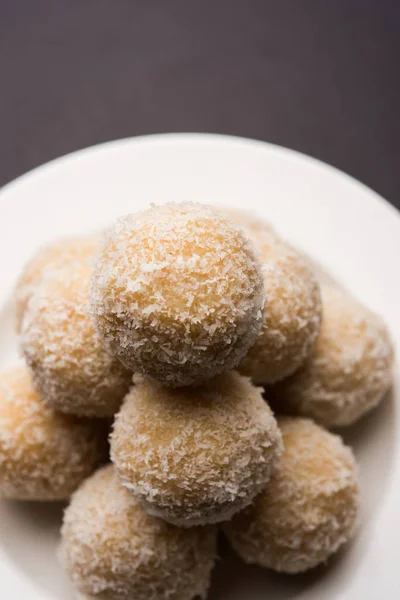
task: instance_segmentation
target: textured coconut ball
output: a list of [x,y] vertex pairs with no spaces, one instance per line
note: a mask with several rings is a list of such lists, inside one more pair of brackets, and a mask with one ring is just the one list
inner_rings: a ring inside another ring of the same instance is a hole
[[83,416],[109,417],[118,410],[124,396],[130,387],[132,375],[117,359],[108,352],[92,321],[89,311],[89,286],[91,266],[80,263],[60,270],[44,280],[31,299],[23,323],[20,341],[23,354],[32,372],[35,387],[48,405],[58,410]]
[[159,206],[121,218],[107,236],[92,279],[91,300],[93,314],[99,329],[111,351],[129,368],[170,386],[181,386],[200,383],[225,369],[236,365],[254,342],[261,327],[265,297],[261,267],[250,244],[244,234],[211,207],[188,203]]
[[269,480],[281,451],[281,436],[271,411],[263,400],[259,389],[254,387],[249,380],[231,371],[220,376],[198,388],[170,389],[151,382],[143,382],[132,388],[116,419],[111,439],[111,456],[123,483],[138,499],[149,513],[182,527],[228,520],[235,512],[248,505]]
[[243,374],[250,376],[258,384],[267,384],[283,379],[300,367],[310,352],[315,342],[320,328],[321,316],[321,302],[319,285],[316,276],[305,258],[296,250],[276,237],[270,237],[261,248],[261,259],[264,269],[264,283],[267,301],[262,329],[255,343],[238,367]]
[[71,503],[65,513],[62,529],[61,559],[75,586],[84,599],[111,600],[191,600],[197,597],[205,598],[209,585],[211,571],[215,561],[216,549],[216,529],[212,527],[198,527],[185,530],[177,528],[159,519],[147,515],[135,498],[122,486],[112,466],[106,466],[84,482],[73,497]]
[[16,323],[17,332],[19,333],[22,326],[22,322],[29,300],[46,275],[60,268],[76,262],[92,262],[100,248],[100,235],[85,236],[63,239],[43,247],[38,250],[30,261],[25,266],[17,282],[15,290],[15,301]]
[[33,389],[30,373],[24,365],[19,364],[0,373],[0,497],[21,500],[51,501],[67,499],[78,486],[99,464],[107,458],[107,428],[104,422],[83,420],[56,412],[45,404]]
[[277,468],[266,488],[246,510],[234,517],[233,521],[225,526],[225,531],[234,548],[244,561],[287,573],[298,573],[310,569],[323,562],[352,537],[357,523],[359,508],[359,490],[357,468],[351,449],[345,446],[340,437],[328,432],[308,419],[286,417],[277,420],[282,432],[285,449]]
[[312,353],[300,370],[291,377],[275,386],[268,392],[277,411],[311,417],[316,421],[328,427],[348,425],[356,421],[380,402],[391,385],[392,377],[393,349],[387,328],[381,319],[361,304],[338,289],[330,287],[323,287],[323,319],[321,331],[314,349]]

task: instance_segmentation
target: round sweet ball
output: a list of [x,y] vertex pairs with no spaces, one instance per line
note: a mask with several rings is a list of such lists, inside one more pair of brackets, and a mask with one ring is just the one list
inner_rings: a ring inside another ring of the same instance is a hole
[[117,222],[106,238],[92,278],[91,297],[92,310],[98,328],[112,352],[130,369],[172,387],[198,384],[226,369],[236,365],[254,342],[260,329],[265,298],[261,268],[251,245],[244,234],[211,207],[189,203],[175,204],[171,203],[124,217]]
[[238,228],[242,229],[258,251],[261,251],[263,245],[271,239],[278,238],[278,234],[274,229],[271,224],[255,215],[250,212],[237,209],[219,208],[218,210]]
[[55,270],[77,262],[92,262],[100,248],[100,235],[94,234],[92,235],[66,238],[47,245],[39,249],[25,266],[17,282],[15,290],[15,302],[16,324],[17,332],[20,333],[22,326],[22,322],[30,299],[45,276]]
[[323,290],[323,319],[321,331],[314,349],[304,365],[291,377],[275,386],[268,392],[277,411],[309,417],[327,427],[351,425],[380,402],[391,385],[392,380],[393,348],[387,328],[380,317],[339,289],[325,286]]
[[345,446],[340,437],[328,432],[308,419],[286,417],[278,420],[282,433],[285,448],[275,473],[266,488],[249,508],[235,516],[232,522],[225,525],[225,531],[233,547],[244,561],[281,572],[293,574],[308,570],[325,561],[353,536],[359,515],[359,489],[357,467],[351,449]]
[[210,576],[216,557],[216,528],[210,527],[179,529],[159,519],[147,515],[137,501],[121,484],[112,466],[106,466],[98,471],[82,484],[73,496],[70,505],[65,512],[62,530],[61,559],[81,599],[92,600],[191,600],[198,597],[205,598],[209,586]]
[[18,364],[0,372],[0,497],[9,499],[39,501],[66,500],[83,480],[92,473],[99,464],[107,459],[107,428],[103,422],[92,420],[83,420],[56,412],[45,404],[33,388],[30,373],[24,365]]
[[186,527],[224,521],[249,504],[269,479],[282,449],[280,433],[272,413],[262,397],[259,389],[254,387],[249,380],[233,372],[228,372],[197,388],[164,388],[155,383],[143,382],[133,387],[116,418],[111,439],[111,456],[123,483],[137,498],[149,514],[160,517],[178,526]]
[[132,375],[106,348],[92,321],[89,310],[89,286],[91,271],[91,266],[81,263],[61,269],[45,279],[36,291],[30,302],[23,324],[20,340],[21,349],[32,374],[35,387],[48,406],[61,411],[81,416],[108,417],[113,416],[118,409],[131,384]]
[[264,242],[260,258],[264,269],[264,284],[267,301],[262,329],[255,343],[238,367],[240,372],[251,377],[256,384],[266,384],[278,381],[288,376],[298,369],[310,353],[320,330],[321,316],[321,301],[319,284],[312,268],[304,256],[288,244],[276,237]]

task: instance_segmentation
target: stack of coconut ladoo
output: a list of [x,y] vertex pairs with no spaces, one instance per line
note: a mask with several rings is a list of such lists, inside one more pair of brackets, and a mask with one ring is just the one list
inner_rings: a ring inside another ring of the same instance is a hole
[[279,236],[272,227],[244,213],[189,203],[170,203],[120,218],[105,234],[62,240],[39,251],[25,267],[16,287],[17,324],[23,361],[0,375],[0,497],[36,501],[69,500],[61,531],[60,556],[79,598],[89,600],[189,600],[206,598],[215,561],[217,532],[222,530],[242,560],[284,573],[300,573],[324,562],[354,535],[359,513],[359,488],[357,466],[351,449],[328,428],[352,424],[379,403],[390,386],[393,351],[388,331],[382,319],[338,288],[322,286],[308,260]]

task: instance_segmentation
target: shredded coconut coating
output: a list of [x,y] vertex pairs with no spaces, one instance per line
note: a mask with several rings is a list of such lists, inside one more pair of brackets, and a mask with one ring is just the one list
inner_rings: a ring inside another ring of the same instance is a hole
[[137,373],[144,374],[169,386],[182,386],[200,383],[220,372],[237,364],[254,342],[261,327],[265,297],[261,267],[250,244],[245,235],[211,207],[189,203],[175,204],[171,203],[121,218],[109,232],[99,256],[92,280],[91,295],[91,306],[98,328],[112,352],[128,367]]
[[252,506],[236,516],[231,523],[226,524],[225,531],[234,548],[244,561],[281,572],[294,574],[308,570],[325,561],[353,536],[357,524],[359,511],[359,491],[357,467],[351,449],[345,446],[339,436],[333,435],[307,419],[285,417],[277,420],[282,432],[285,449],[275,472],[265,490],[256,499]]
[[76,263],[57,271],[43,281],[30,301],[23,323],[20,341],[22,352],[32,372],[35,387],[48,405],[63,412],[86,416],[106,417],[114,415],[118,410],[124,396],[130,387],[132,375],[106,348],[91,319],[89,308],[89,282],[92,269],[88,264]]
[[71,264],[75,263],[76,261],[89,263],[93,261],[100,248],[100,243],[101,239],[100,235],[92,235],[62,239],[39,249],[25,266],[18,280],[15,290],[15,304],[16,324],[17,334],[21,331],[23,318],[30,299],[46,275],[53,271]]
[[238,367],[240,372],[251,377],[258,384],[265,384],[278,381],[291,374],[301,366],[313,348],[320,329],[321,317],[321,301],[319,284],[315,275],[307,260],[296,250],[278,238],[270,236],[269,240],[265,238],[260,257],[264,268],[264,286],[268,301],[261,331],[255,343]]
[[92,473],[97,466],[107,458],[107,427],[103,422],[97,421],[82,420],[56,412],[44,404],[33,388],[30,373],[24,365],[19,364],[3,371],[0,375],[0,497],[9,499],[39,501],[66,500],[83,480]]
[[197,597],[205,598],[209,587],[210,575],[216,556],[216,527],[200,527],[188,529],[179,529],[159,519],[147,515],[135,498],[122,486],[112,466],[108,466],[101,469],[86,481],[75,493],[65,513],[61,534],[62,538],[60,557],[81,597],[90,600],[191,600]]
[[111,456],[123,483],[138,499],[149,513],[182,527],[224,521],[249,504],[258,492],[265,487],[282,450],[280,433],[272,413],[263,399],[259,388],[255,388],[248,379],[234,372],[227,372],[197,388],[171,389],[162,387],[158,384],[145,381],[132,388],[116,418],[111,439]]
[[312,353],[302,368],[291,377],[267,391],[277,411],[309,417],[327,427],[351,425],[380,402],[391,385],[394,353],[388,330],[380,317],[373,313],[360,303],[338,289],[324,285],[323,290],[323,319],[321,332]]

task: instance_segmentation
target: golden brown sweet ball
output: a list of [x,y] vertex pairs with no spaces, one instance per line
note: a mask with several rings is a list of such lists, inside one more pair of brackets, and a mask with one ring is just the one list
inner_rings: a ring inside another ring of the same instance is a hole
[[254,503],[225,526],[225,531],[234,548],[244,561],[281,572],[294,574],[308,570],[325,561],[344,544],[350,540],[354,532],[359,512],[359,489],[356,463],[351,449],[345,446],[340,437],[328,432],[308,419],[286,417],[277,420],[282,432],[285,449],[275,473],[265,489],[256,499]]
[[225,369],[234,367],[254,342],[260,329],[265,298],[261,268],[251,245],[243,233],[211,207],[189,203],[176,204],[172,203],[121,218],[111,230],[106,238],[92,278],[91,301],[92,311],[98,328],[112,352],[129,368],[137,373],[144,374],[169,386],[182,386],[200,383]]
[[100,235],[94,234],[85,236],[66,238],[50,244],[39,249],[32,258],[25,266],[18,280],[15,290],[16,327],[19,334],[22,326],[22,322],[29,300],[45,276],[53,271],[78,261],[91,263],[99,250],[100,246]]
[[380,402],[391,385],[392,380],[393,348],[388,331],[381,318],[357,301],[338,289],[325,286],[323,290],[323,317],[322,328],[315,347],[305,364],[293,376],[273,387],[268,393],[272,397],[276,411],[307,416],[328,427],[349,425],[356,421]]
[[319,332],[321,319],[321,302],[319,285],[313,270],[304,256],[288,244],[276,237],[271,237],[262,245],[260,258],[264,269],[264,284],[267,301],[262,329],[255,343],[238,367],[240,372],[251,377],[258,384],[265,384],[278,381],[288,376],[300,367],[311,351]]
[[206,597],[216,553],[216,530],[212,527],[200,527],[188,529],[179,529],[159,519],[147,515],[137,501],[121,484],[112,466],[106,466],[83,483],[73,497],[71,503],[65,512],[62,530],[61,558],[72,581],[81,598],[87,600],[187,600]]
[[21,500],[49,501],[66,499],[93,470],[107,458],[107,429],[104,423],[97,421],[82,420],[56,412],[42,401],[33,388],[30,373],[24,365],[19,364],[1,372],[0,377],[0,497]]
[[20,341],[23,354],[32,372],[35,387],[47,404],[57,410],[82,416],[108,417],[115,414],[130,386],[132,375],[117,359],[108,352],[92,321],[89,311],[89,283],[92,270],[88,264],[77,263],[53,273],[42,282],[31,299],[23,324]]
[[254,387],[249,380],[234,372],[227,372],[197,388],[163,388],[158,383],[142,382],[132,388],[116,419],[111,439],[111,456],[123,483],[138,499],[149,513],[182,527],[219,522],[229,519],[234,513],[248,505],[269,480],[281,451],[281,437],[275,420],[259,389]]

